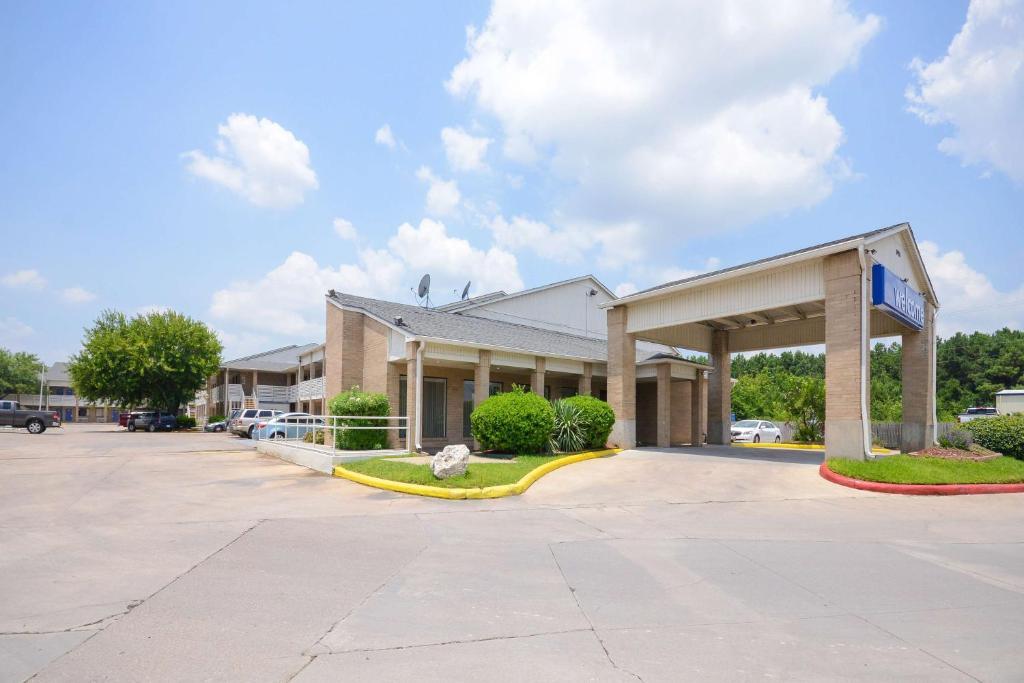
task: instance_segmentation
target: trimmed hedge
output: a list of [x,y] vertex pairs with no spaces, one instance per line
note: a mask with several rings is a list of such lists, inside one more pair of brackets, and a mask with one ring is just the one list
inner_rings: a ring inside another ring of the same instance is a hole
[[554,410],[549,402],[540,395],[525,392],[522,387],[514,386],[512,391],[487,398],[471,414],[471,432],[484,449],[517,454],[533,454],[545,452],[554,427]]
[[1013,458],[1024,459],[1024,414],[1016,414],[974,419],[964,424],[962,428],[973,434],[975,442],[985,448]]
[[585,448],[603,448],[606,444],[615,421],[614,412],[608,403],[592,396],[584,395],[578,395],[561,400],[581,411],[580,419],[584,426],[584,434]]
[[[328,410],[330,415],[339,416],[390,416],[390,405],[386,394],[361,391],[357,385],[349,390],[336,395],[329,401]],[[335,448],[347,450],[364,450],[383,449],[388,445],[387,429],[364,429],[348,430],[340,429],[335,431]],[[333,424],[340,427],[376,427],[387,426],[388,422],[381,420],[369,420],[351,419],[349,420],[331,420]]]
[[190,429],[195,428],[197,423],[195,418],[190,416],[183,415],[176,417],[176,429]]
[[225,415],[212,415],[207,418],[207,424],[210,424],[218,422],[222,422],[226,420]]

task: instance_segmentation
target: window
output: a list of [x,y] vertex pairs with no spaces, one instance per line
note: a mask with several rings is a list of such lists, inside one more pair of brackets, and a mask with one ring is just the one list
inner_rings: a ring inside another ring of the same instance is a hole
[[6,401],[0,401],[0,410],[10,410],[11,406],[10,402]]
[[77,416],[80,418],[87,418],[88,414],[88,409],[85,407],[79,407],[78,409]]
[[249,409],[245,410],[242,416],[244,418],[253,418],[257,416],[257,411],[253,409]]
[[563,399],[578,395],[578,389],[571,387],[560,387],[559,392],[559,398]]
[[274,411],[268,410],[260,410],[258,415],[260,416],[258,417],[270,417],[274,415]]
[[[464,380],[463,403],[463,436],[467,438],[472,437],[470,416],[474,408],[475,394],[475,380]],[[493,396],[502,392],[504,383],[493,381],[489,383],[489,396]]]
[[[423,438],[446,438],[446,421],[447,417],[446,392],[446,380],[442,378],[423,377],[423,401],[422,414],[423,422],[421,434]],[[408,389],[406,376],[400,376],[399,385],[399,416],[407,416],[406,410]],[[406,437],[406,430],[402,429],[398,431],[400,439]]]
[[544,398],[550,401],[551,399],[551,388],[549,385],[545,385],[544,388],[543,395],[544,393]]
[[607,391],[603,389],[599,391],[599,396],[600,400],[605,401],[607,401]]

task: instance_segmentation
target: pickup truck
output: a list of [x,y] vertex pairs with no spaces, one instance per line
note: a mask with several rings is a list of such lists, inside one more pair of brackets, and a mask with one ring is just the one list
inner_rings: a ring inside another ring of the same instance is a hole
[[60,413],[53,411],[27,410],[21,409],[17,401],[0,400],[0,427],[25,428],[30,434],[41,434],[49,427],[61,427]]

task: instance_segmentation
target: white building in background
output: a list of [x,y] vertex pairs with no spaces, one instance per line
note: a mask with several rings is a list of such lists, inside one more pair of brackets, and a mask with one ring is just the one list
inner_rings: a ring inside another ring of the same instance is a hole
[[59,413],[63,422],[80,422],[95,423],[118,422],[119,408],[109,404],[84,401],[74,393],[66,362],[56,362],[47,368],[42,379],[42,402],[39,392],[6,395],[5,399],[18,401],[22,407],[28,409],[53,410]]

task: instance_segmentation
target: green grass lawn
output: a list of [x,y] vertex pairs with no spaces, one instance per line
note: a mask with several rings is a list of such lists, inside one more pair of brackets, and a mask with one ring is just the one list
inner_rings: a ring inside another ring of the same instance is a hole
[[1006,457],[1001,457],[985,462],[964,461],[897,455],[870,462],[865,462],[842,459],[828,459],[828,466],[832,471],[845,476],[868,481],[904,484],[967,484],[990,483],[1024,483],[1024,461]]
[[514,461],[497,461],[493,463],[469,463],[465,475],[441,480],[434,477],[428,464],[412,464],[398,461],[394,458],[377,458],[349,463],[342,466],[347,470],[382,479],[399,482],[434,486],[444,488],[480,488],[515,483],[526,474],[542,464],[564,457],[564,455],[517,455]]

